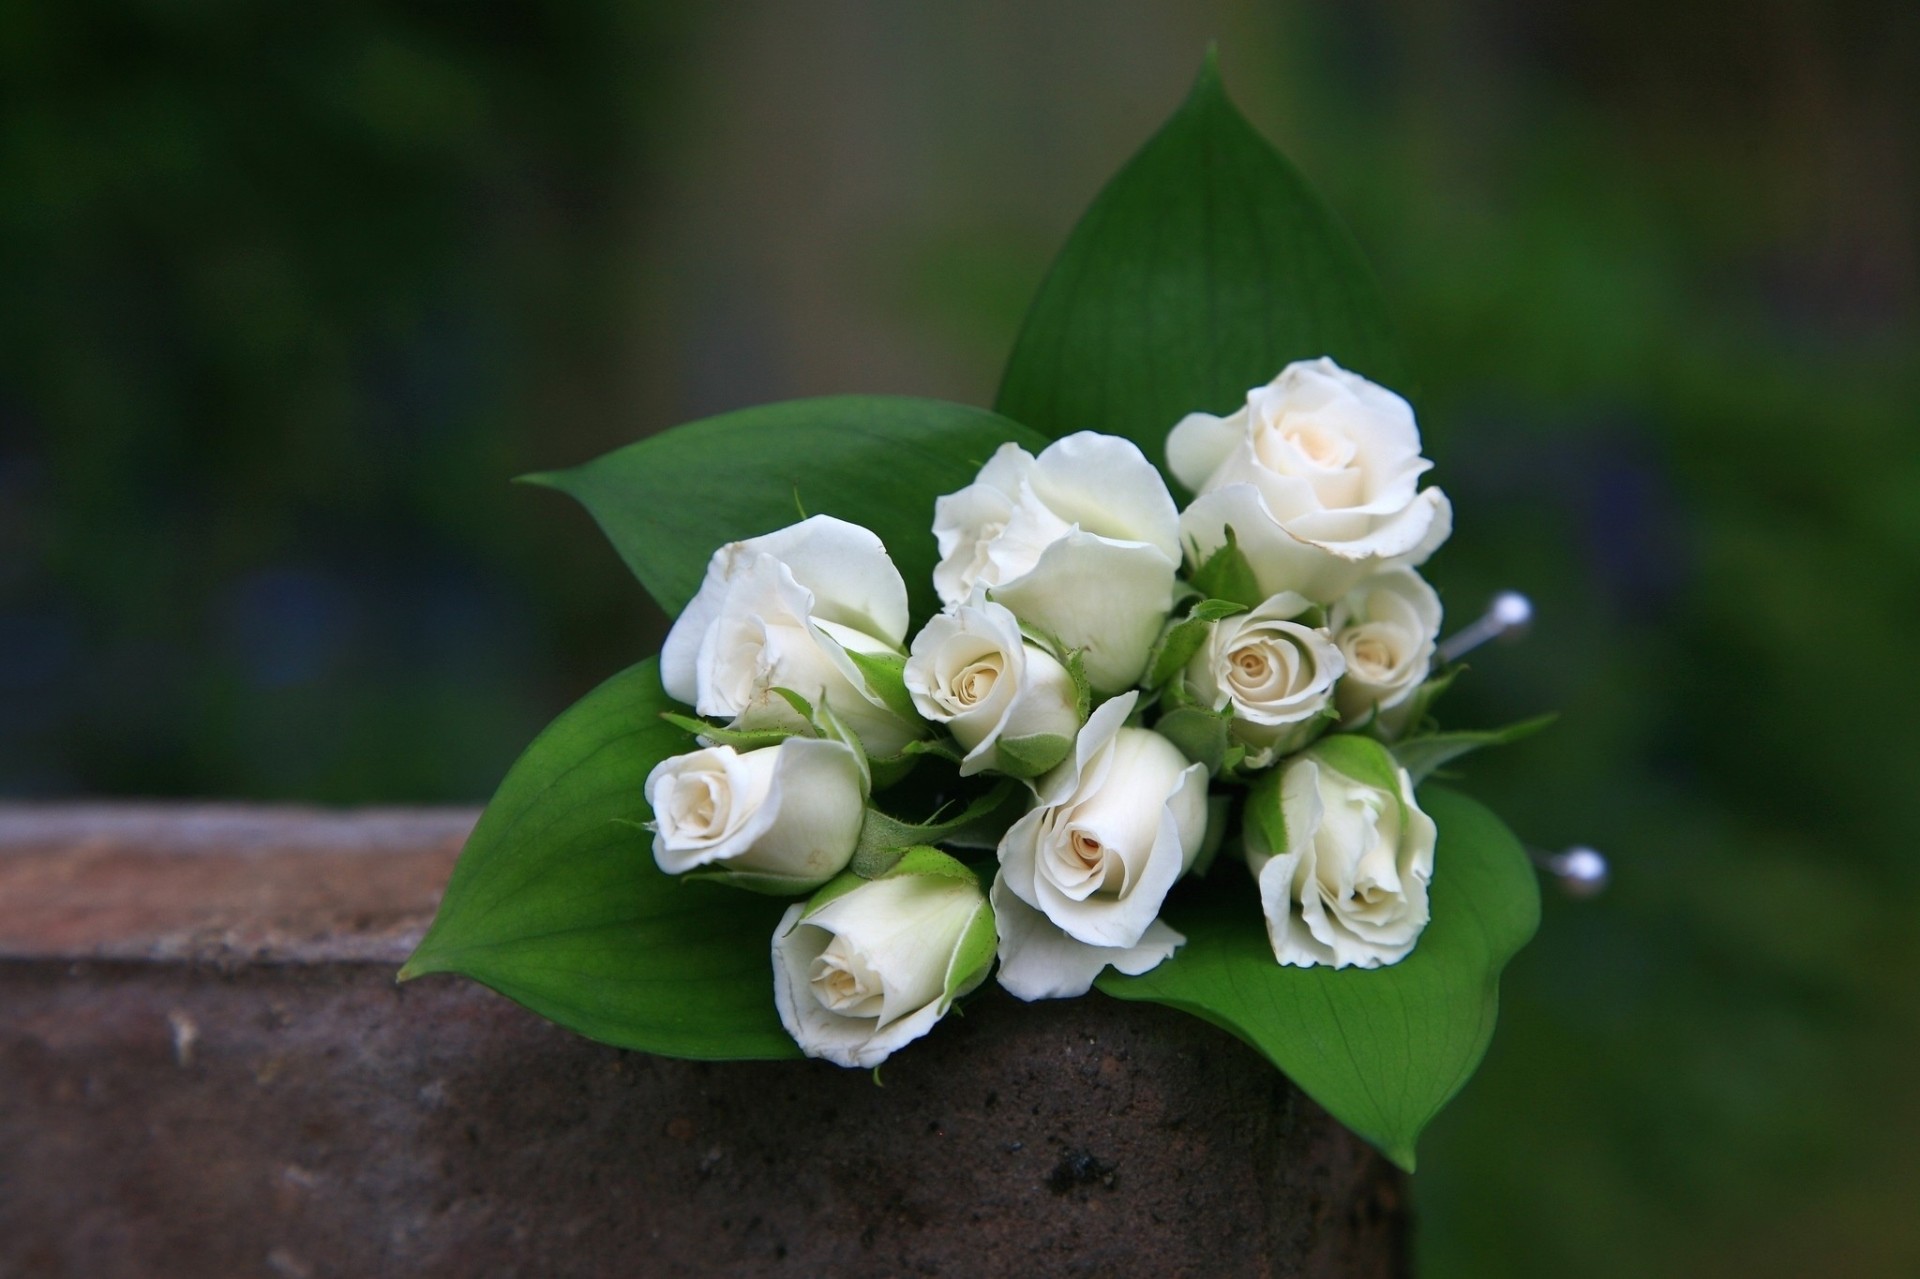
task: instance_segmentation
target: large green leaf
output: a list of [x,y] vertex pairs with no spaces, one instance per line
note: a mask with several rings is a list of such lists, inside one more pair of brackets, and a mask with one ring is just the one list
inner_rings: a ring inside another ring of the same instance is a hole
[[1538,926],[1539,900],[1535,874],[1515,838],[1490,811],[1460,794],[1433,785],[1420,791],[1420,802],[1440,829],[1431,894],[1432,919],[1411,955],[1394,965],[1372,970],[1282,967],[1275,962],[1265,933],[1258,898],[1241,867],[1221,866],[1190,900],[1170,902],[1168,918],[1189,940],[1175,956],[1144,976],[1129,978],[1110,972],[1097,983],[1109,995],[1157,1002],[1183,1009],[1225,1028],[1258,1049],[1331,1114],[1411,1172],[1422,1129],[1472,1075],[1490,1039],[1497,1014],[1499,972]]
[[549,725],[512,767],[461,854],[437,916],[400,976],[452,971],[473,978],[560,1024],[603,1042],[675,1056],[708,1059],[793,1057],[799,1055],[774,1011],[770,949],[774,927],[786,903],[725,888],[670,879],[654,866],[648,836],[633,825],[650,817],[642,786],[654,763],[693,747],[691,736],[659,718],[659,711],[677,708],[662,691],[654,658],[609,679]]
[[881,396],[840,396],[784,402],[732,412],[671,429],[569,470],[525,477],[568,493],[585,505],[640,581],[670,615],[678,614],[699,587],[711,554],[724,543],[770,532],[810,515],[827,514],[870,528],[881,538],[905,579],[916,619],[938,611],[930,579],[938,556],[932,530],[934,498],[966,486],[999,445],[1011,440],[1036,451],[1048,438],[982,409],[923,399]]
[[1167,432],[1188,411],[1227,413],[1292,360],[1327,356],[1388,386],[1398,386],[1403,366],[1382,301],[1358,247],[1289,164],[1255,131],[1227,98],[1210,55],[1186,102],[1098,196],[1071,235],[1033,302],[1005,373],[996,408],[1054,438],[1083,429],[1126,435],[1161,464]]

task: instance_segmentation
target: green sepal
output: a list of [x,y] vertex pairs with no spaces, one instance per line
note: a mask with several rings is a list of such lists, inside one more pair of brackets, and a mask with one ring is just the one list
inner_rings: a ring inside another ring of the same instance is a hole
[[1422,683],[1415,691],[1403,709],[1395,708],[1393,717],[1405,735],[1417,735],[1438,730],[1428,728],[1433,706],[1455,681],[1461,672],[1467,669],[1464,665],[1456,664]]
[[1304,753],[1346,776],[1397,796],[1400,792],[1400,764],[1393,752],[1375,739],[1351,734],[1334,734],[1320,739]]
[[943,1006],[951,1006],[956,1015],[961,1010],[952,1002],[981,984],[997,955],[997,927],[990,900],[983,891],[978,906],[957,945],[949,964],[943,988]]
[[749,730],[738,730],[675,712],[660,712],[660,718],[676,727],[718,745],[729,746],[738,751],[748,751],[777,745],[792,737],[802,735],[795,731],[783,729]]
[[1189,871],[1195,877],[1206,877],[1222,847],[1233,815],[1233,796],[1226,794],[1210,794],[1207,799],[1207,823],[1201,846]]
[[842,649],[860,672],[868,689],[891,711],[911,724],[924,724],[923,720],[904,682],[905,655],[892,653],[864,653]]
[[1224,528],[1225,541],[1189,576],[1193,586],[1210,599],[1235,603],[1251,609],[1264,602],[1266,595],[1261,589],[1245,553],[1239,549],[1233,527]]
[[1558,717],[1553,714],[1546,714],[1493,730],[1461,731],[1426,734],[1401,740],[1391,747],[1392,754],[1411,775],[1416,785],[1453,760],[1484,747],[1506,745],[1530,736],[1542,730]]
[[869,757],[868,769],[871,780],[871,792],[876,793],[885,791],[898,784],[911,774],[918,762],[918,754],[903,752],[898,755],[876,759]]
[[944,819],[938,814],[928,823],[909,823],[869,806],[849,869],[861,878],[878,878],[894,870],[906,850],[932,845],[950,839],[963,838],[976,829],[991,826],[1004,814],[1009,825],[1014,818],[1004,810],[1017,806],[1024,808],[1023,789],[1011,780],[1002,781],[975,799],[957,814]]
[[794,690],[783,687],[774,687],[771,691],[783,699],[804,721],[818,726],[815,709],[811,701]]
[[995,746],[996,753],[994,767],[997,771],[1022,780],[1039,777],[1057,766],[1073,749],[1074,739],[1058,734],[1037,734],[1016,738],[1002,738]]
[[1092,689],[1085,670],[1084,650],[1077,648],[1067,651],[1063,663],[1075,688],[1075,710],[1078,718],[1083,725],[1090,716],[1092,705]]
[[1214,711],[1198,705],[1185,705],[1168,711],[1155,722],[1154,730],[1170,741],[1192,762],[1204,764],[1212,775],[1218,775],[1226,763],[1228,753],[1232,745],[1229,734],[1231,713]]
[[699,868],[681,873],[676,878],[683,882],[710,882],[769,896],[793,898],[806,895],[819,889],[828,880],[822,879],[796,879],[759,872],[732,870],[717,866]]
[[1200,598],[1185,616],[1170,623],[1163,632],[1150,658],[1145,687],[1156,689],[1174,680],[1204,644],[1215,622],[1248,611],[1248,606],[1226,599]]
[[801,917],[803,921],[832,901],[868,883],[868,878],[848,870],[840,873],[820,888],[806,904]]
[[979,878],[973,870],[957,859],[930,846],[920,845],[906,849],[890,870],[877,878],[897,878],[905,876],[931,876],[961,881],[976,888],[980,887]]
[[1275,769],[1249,790],[1242,811],[1243,840],[1248,851],[1266,854],[1280,854],[1288,850],[1288,844],[1280,785],[1281,771]]
[[1155,690],[1173,681],[1180,676],[1186,666],[1205,643],[1213,624],[1209,619],[1191,616],[1168,623],[1151,654],[1144,685]]
[[1208,598],[1203,598],[1194,604],[1189,611],[1189,616],[1208,621],[1216,621],[1249,611],[1249,606],[1231,600]]

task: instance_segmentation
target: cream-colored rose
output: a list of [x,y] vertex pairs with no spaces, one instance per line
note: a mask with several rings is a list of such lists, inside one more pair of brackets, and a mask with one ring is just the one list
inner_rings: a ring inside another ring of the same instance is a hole
[[864,528],[826,516],[816,516],[774,533],[724,546],[713,555],[702,587],[671,628],[660,655],[665,691],[709,718],[727,718],[736,729],[802,728],[800,716],[775,690],[783,687],[816,704],[823,701],[858,735],[865,750],[875,757],[893,756],[921,732],[920,726],[895,713],[868,686],[849,654],[900,654],[909,620],[905,584],[877,536]]
[[[964,777],[989,768],[1029,777],[1056,765],[1081,725],[1074,682],[1065,667],[1046,651],[1024,639],[1017,620],[1009,609],[976,596],[975,601],[937,616],[914,638],[904,672],[904,684],[923,718],[945,726],[966,753],[959,770]],[[1008,759],[1001,758],[1000,743],[1009,742]]]
[[1364,580],[1332,610],[1328,625],[1346,662],[1346,671],[1335,692],[1336,705],[1345,721],[1363,721],[1376,711],[1390,720],[1390,712],[1402,706],[1427,678],[1434,658],[1442,616],[1441,602],[1432,588],[1411,568],[1394,568]]
[[1434,872],[1435,825],[1417,805],[1409,775],[1377,741],[1352,735],[1335,735],[1295,757],[1249,796],[1245,838],[1248,865],[1256,876],[1273,953],[1281,964],[1375,967],[1398,962],[1412,950],[1429,919],[1428,886]]
[[1072,754],[1040,782],[1038,805],[1009,829],[999,845],[1000,877],[995,890],[1019,899],[1032,913],[1007,911],[1000,930],[1001,984],[1024,999],[1084,994],[1101,968],[1112,962],[1127,972],[1145,971],[1179,944],[1179,936],[1158,922],[1159,908],[1175,881],[1191,867],[1207,832],[1207,768],[1188,762],[1168,740],[1148,730],[1124,727],[1138,695],[1130,692],[1099,707],[1080,731]]
[[784,1027],[806,1054],[849,1067],[873,1068],[903,1045],[927,1033],[959,997],[983,982],[994,954],[994,915],[976,879],[955,861],[931,849],[915,849],[889,874],[868,882],[850,874],[826,886],[811,902],[792,905],[783,917],[772,940],[775,1003]]
[[670,875],[710,867],[742,886],[762,891],[795,894],[813,891],[845,868],[854,851],[865,816],[864,775],[853,748],[835,740],[793,737],[777,745],[743,753],[722,745],[662,760],[649,774],[644,791],[653,814],[654,856],[661,869]]
[[934,530],[942,558],[935,570],[935,586],[947,606],[962,604],[981,588],[1025,623],[1057,638],[1067,648],[1082,649],[1089,683],[1104,694],[1125,690],[1139,677],[1170,608],[1180,553],[1180,517],[1162,478],[1134,444],[1118,437],[1082,432],[1058,440],[1035,457],[1011,442],[999,448],[970,486],[936,501]]
[[1294,591],[1317,603],[1332,604],[1363,578],[1388,566],[1420,564],[1444,541],[1451,528],[1451,506],[1440,489],[1418,490],[1418,480],[1432,465],[1424,458],[1412,410],[1401,397],[1324,359],[1289,364],[1270,385],[1250,391],[1246,405],[1227,417],[1193,413],[1172,428],[1167,445],[1169,468],[1197,497],[1181,517],[1181,534],[1197,564],[1223,545],[1230,527],[1263,592]]
[[1311,607],[1301,595],[1285,593],[1272,597],[1253,610],[1216,621],[1206,641],[1189,662],[1183,677],[1187,696],[1215,711],[1231,711],[1230,737],[1247,748],[1247,766],[1264,768],[1284,753],[1298,748],[1328,726],[1325,714],[1347,661],[1326,631],[1291,620]]

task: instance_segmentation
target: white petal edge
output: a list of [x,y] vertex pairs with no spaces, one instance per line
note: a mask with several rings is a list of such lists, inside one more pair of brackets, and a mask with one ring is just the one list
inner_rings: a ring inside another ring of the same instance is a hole
[[990,893],[999,934],[999,984],[1018,998],[1030,1002],[1042,999],[1075,997],[1087,993],[1102,970],[1110,965],[1127,976],[1144,974],[1172,955],[1187,939],[1157,918],[1133,947],[1119,948],[1091,946],[1073,939],[1052,924],[1044,914],[1021,901],[1005,883],[1004,875],[997,877]]

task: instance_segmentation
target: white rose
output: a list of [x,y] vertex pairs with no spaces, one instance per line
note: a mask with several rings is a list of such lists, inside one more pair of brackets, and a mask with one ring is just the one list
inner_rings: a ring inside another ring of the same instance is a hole
[[848,653],[900,655],[908,623],[907,588],[880,541],[870,530],[827,516],[816,516],[773,533],[724,546],[712,556],[703,585],[670,630],[661,653],[661,676],[666,691],[704,716],[727,719],[736,728],[801,728],[800,715],[773,690],[783,687],[815,703],[825,701],[858,736],[867,752],[876,757],[895,756],[920,730],[872,693]]
[[1327,632],[1290,620],[1310,608],[1308,601],[1296,594],[1282,592],[1254,609],[1219,620],[1186,668],[1184,679],[1187,695],[1216,711],[1231,711],[1230,737],[1248,748],[1247,764],[1254,768],[1265,767],[1280,755],[1299,747],[1317,733],[1347,662]]
[[790,906],[775,932],[772,949],[776,1005],[784,1027],[806,1054],[849,1067],[872,1068],[903,1045],[925,1034],[959,997],[981,984],[991,963],[994,946],[993,913],[975,878],[955,861],[930,849],[915,849],[889,874],[867,882],[849,874],[829,885],[810,902]]
[[1084,431],[1058,440],[1035,457],[1011,442],[999,448],[971,485],[936,501],[934,530],[942,558],[934,573],[935,586],[946,605],[960,605],[981,587],[1026,623],[1058,638],[1066,647],[1084,649],[1088,681],[1104,694],[1123,690],[1139,678],[1169,609],[1180,555],[1180,517],[1162,478],[1133,443],[1119,438]]
[[790,894],[813,891],[844,869],[854,852],[866,813],[861,764],[852,747],[833,740],[793,737],[775,746],[743,753],[723,745],[662,760],[649,774],[644,791],[653,814],[654,856],[663,872],[675,874],[712,866],[743,887]]
[[1333,603],[1364,576],[1393,565],[1420,565],[1451,531],[1451,506],[1440,489],[1417,490],[1419,478],[1428,468],[1411,408],[1403,398],[1324,359],[1290,364],[1267,386],[1250,391],[1246,405],[1227,417],[1192,413],[1173,428],[1166,445],[1170,471],[1198,495],[1181,518],[1181,532],[1199,564],[1223,544],[1229,526],[1265,594],[1295,590],[1318,603]]
[[1346,662],[1346,672],[1336,691],[1336,705],[1344,719],[1361,720],[1374,711],[1387,712],[1404,704],[1429,676],[1442,619],[1441,602],[1431,586],[1410,568],[1395,568],[1367,579],[1352,590],[1331,612],[1328,625]]
[[1281,964],[1375,967],[1399,961],[1411,951],[1429,918],[1428,885],[1432,877],[1436,827],[1415,802],[1410,776],[1377,741],[1343,734],[1326,740],[1295,758],[1250,797],[1245,833],[1248,864],[1257,878],[1272,950]]
[[[1074,683],[1066,668],[1049,653],[1025,640],[1011,610],[976,595],[976,601],[937,616],[914,638],[904,672],[905,685],[922,717],[945,726],[966,753],[959,770],[964,777],[991,768],[1028,777],[1056,766],[1081,725]],[[1005,760],[1000,748],[1009,743]]]
[[1147,730],[1123,726],[1138,696],[1130,692],[1099,707],[1078,735],[1073,754],[1040,781],[1038,805],[1009,829],[999,844],[1000,876],[994,892],[1016,898],[1029,911],[1006,910],[1000,929],[1001,984],[1024,1000],[1082,994],[1109,962],[1132,974],[1147,970],[1173,950],[1182,939],[1156,918],[1169,889],[1191,866],[1203,842],[1207,823],[1207,769],[1188,762],[1167,739]]

